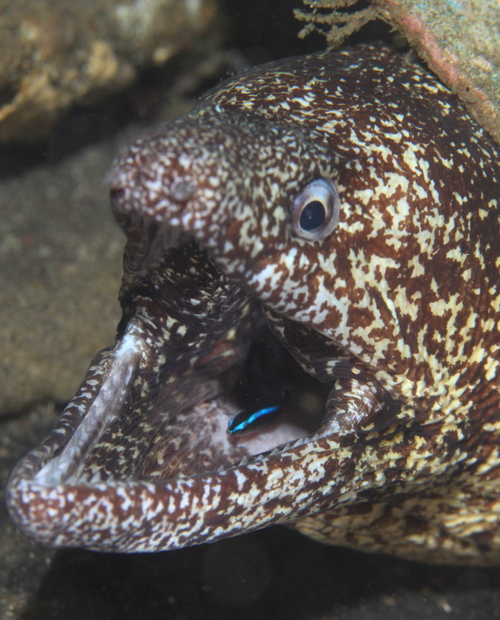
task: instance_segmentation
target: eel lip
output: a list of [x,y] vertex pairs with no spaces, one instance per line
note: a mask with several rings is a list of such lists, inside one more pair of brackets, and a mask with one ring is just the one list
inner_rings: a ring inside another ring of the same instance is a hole
[[106,429],[116,418],[116,413],[127,399],[134,382],[134,373],[141,360],[140,341],[130,326],[114,348],[101,352],[93,361],[82,385],[63,413],[49,436],[19,463],[11,475],[7,490],[7,505],[12,518],[27,536],[43,544],[58,547],[82,547],[93,550],[123,552],[159,551],[207,542],[299,517],[331,505],[337,472],[339,440],[324,430],[315,437],[300,438],[264,453],[247,456],[218,470],[179,475],[163,480],[130,476],[100,478],[92,475],[92,470],[82,471],[82,464]]

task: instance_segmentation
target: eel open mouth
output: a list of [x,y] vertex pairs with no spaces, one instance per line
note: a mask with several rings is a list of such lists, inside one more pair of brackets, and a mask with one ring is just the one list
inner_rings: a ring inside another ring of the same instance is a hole
[[[249,457],[298,444],[321,427],[330,386],[322,383],[304,371],[266,325],[261,306],[225,278],[195,243],[186,241],[156,257],[153,262],[141,266],[141,276],[121,298],[131,315],[124,324],[116,346],[109,354],[111,361],[99,391],[82,423],[59,456],[50,460],[36,475],[36,480],[45,483],[96,483],[122,479],[163,480],[213,472],[246,462]],[[276,410],[253,423],[247,418],[266,409]],[[238,416],[244,429],[232,434],[228,427]],[[161,291],[152,280],[162,279]]]
[[[170,248],[160,227],[152,223],[138,239],[129,238],[121,300],[124,313],[116,345],[96,356],[78,393],[68,405],[49,437],[17,466],[9,483],[8,498],[10,513],[27,535],[45,544],[120,551],[159,550],[194,544],[238,533],[243,527],[233,521],[247,520],[244,529],[249,531],[296,514],[293,508],[281,510],[278,499],[300,491],[305,477],[300,461],[309,459],[307,445],[331,434],[323,419],[326,399],[331,387],[306,373],[266,326],[261,304],[228,280],[194,241],[184,238]],[[250,424],[239,433],[228,433],[228,423],[245,410],[253,414],[271,405],[276,405],[278,419]],[[254,505],[260,516],[249,520],[243,514]],[[169,525],[155,526],[158,517]],[[325,467],[317,482],[328,476]],[[148,252],[140,252],[147,240]],[[301,510],[308,512],[307,501]]]

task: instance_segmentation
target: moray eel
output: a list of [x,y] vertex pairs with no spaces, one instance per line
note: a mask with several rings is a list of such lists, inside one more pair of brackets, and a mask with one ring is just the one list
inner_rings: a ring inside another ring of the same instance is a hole
[[[116,345],[95,357],[83,383],[46,440],[20,462],[10,478],[7,499],[10,513],[24,533],[43,544],[125,552],[165,550],[211,541],[283,522],[321,541],[428,561],[487,564],[500,561],[499,495],[500,369],[499,149],[450,92],[424,69],[383,46],[361,46],[283,60],[248,70],[204,96],[187,116],[158,128],[126,147],[108,176],[114,214],[127,236],[120,301],[123,309]],[[291,392],[277,423],[232,438],[226,431],[230,420],[244,407],[259,409],[258,402],[280,402],[284,388]]]

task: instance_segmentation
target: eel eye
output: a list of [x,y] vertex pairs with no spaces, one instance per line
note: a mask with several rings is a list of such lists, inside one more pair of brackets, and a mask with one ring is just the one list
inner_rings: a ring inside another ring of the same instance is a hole
[[340,212],[340,198],[336,187],[330,179],[318,179],[308,184],[294,199],[292,207],[292,223],[294,234],[303,239],[314,241],[323,239],[331,233],[338,223]]

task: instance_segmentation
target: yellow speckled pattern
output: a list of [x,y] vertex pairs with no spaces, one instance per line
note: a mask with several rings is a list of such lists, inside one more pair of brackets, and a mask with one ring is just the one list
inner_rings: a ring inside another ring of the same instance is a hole
[[[124,312],[116,347],[99,355],[49,439],[17,466],[8,489],[10,513],[27,534],[46,544],[82,546],[98,550],[153,551],[200,543],[282,522],[292,522],[305,533],[326,542],[435,562],[494,563],[500,560],[499,444],[500,418],[500,208],[500,151],[449,91],[421,67],[384,47],[364,46],[280,61],[247,71],[207,94],[187,117],[161,127],[138,139],[123,152],[109,176],[113,209],[128,238],[121,301]],[[227,393],[258,325],[263,321],[306,372],[329,388],[323,420],[316,431],[246,445],[227,441],[224,424],[234,415]],[[292,204],[318,178],[335,184],[340,196],[340,220],[325,238],[305,240],[293,229]]]

